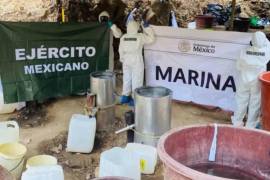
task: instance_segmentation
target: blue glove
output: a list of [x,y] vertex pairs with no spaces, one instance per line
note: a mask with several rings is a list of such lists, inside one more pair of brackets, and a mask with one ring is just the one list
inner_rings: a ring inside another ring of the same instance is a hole
[[149,27],[149,23],[147,21],[143,21],[143,27],[145,28]]
[[110,29],[113,25],[112,21],[108,21],[107,24],[107,25]]

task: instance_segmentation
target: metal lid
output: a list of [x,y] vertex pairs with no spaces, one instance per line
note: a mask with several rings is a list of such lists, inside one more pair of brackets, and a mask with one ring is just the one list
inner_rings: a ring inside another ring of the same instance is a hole
[[172,91],[170,89],[163,87],[159,86],[157,87],[145,86],[147,87],[142,87],[138,88],[135,90],[136,94],[138,94],[140,96],[152,98],[160,98],[170,96],[172,95]]
[[91,73],[91,75],[90,76],[94,78],[105,79],[110,79],[114,77],[115,75],[113,72],[109,71],[99,71]]

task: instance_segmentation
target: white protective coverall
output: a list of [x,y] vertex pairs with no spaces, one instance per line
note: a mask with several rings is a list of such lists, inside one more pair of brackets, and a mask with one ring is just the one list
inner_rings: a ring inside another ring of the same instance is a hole
[[128,96],[137,88],[143,86],[144,74],[144,67],[143,54],[142,54],[144,44],[148,44],[153,43],[155,39],[154,32],[151,27],[143,28],[143,33],[138,33],[139,28],[139,24],[135,21],[131,21],[128,23],[127,30],[127,34],[123,35],[120,40],[119,52],[120,56],[120,60],[123,64],[123,88],[122,95],[124,96]]
[[[118,38],[119,38],[122,36],[122,32],[121,29],[120,29],[114,24],[112,24],[111,28],[110,26],[111,31],[110,36],[110,42],[109,59],[109,70],[112,71],[113,71],[114,67],[114,58],[113,41],[113,37]],[[108,18],[109,20],[110,16],[109,18],[109,13],[106,11],[102,11],[104,12],[100,13],[99,18],[99,22],[103,21],[102,20],[103,15],[104,16]]]
[[237,87],[236,98],[237,108],[232,119],[233,125],[238,126],[243,126],[243,120],[248,110],[248,118],[246,123],[246,127],[251,128],[255,128],[259,122],[261,102],[261,92],[259,79],[259,75],[264,71],[266,71],[266,66],[270,58],[270,49],[269,42],[266,37],[264,33],[260,32],[253,33],[252,41],[252,45],[246,49],[241,51],[240,57],[237,61],[237,69],[240,73],[239,83]]

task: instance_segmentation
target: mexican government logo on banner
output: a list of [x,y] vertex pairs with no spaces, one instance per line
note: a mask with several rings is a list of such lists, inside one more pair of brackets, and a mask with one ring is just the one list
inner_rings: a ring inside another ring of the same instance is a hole
[[5,103],[36,100],[41,100],[52,97],[59,97],[81,92],[86,92],[90,87],[90,73],[95,71],[108,69],[109,61],[109,29],[104,25],[96,23],[69,23],[65,24],[53,23],[24,23],[0,22],[0,70],[3,87],[4,97]]

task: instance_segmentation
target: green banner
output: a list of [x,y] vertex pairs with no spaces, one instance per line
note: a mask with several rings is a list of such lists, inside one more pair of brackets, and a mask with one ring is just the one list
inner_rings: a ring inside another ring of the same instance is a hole
[[99,70],[104,70],[108,69],[109,63],[109,49],[110,31],[106,26],[96,23],[68,23],[64,24],[54,23],[24,23],[0,22],[0,70],[3,87],[4,97],[5,103],[36,100],[41,100],[52,97],[59,97],[81,92],[85,92],[90,86],[90,73]]

